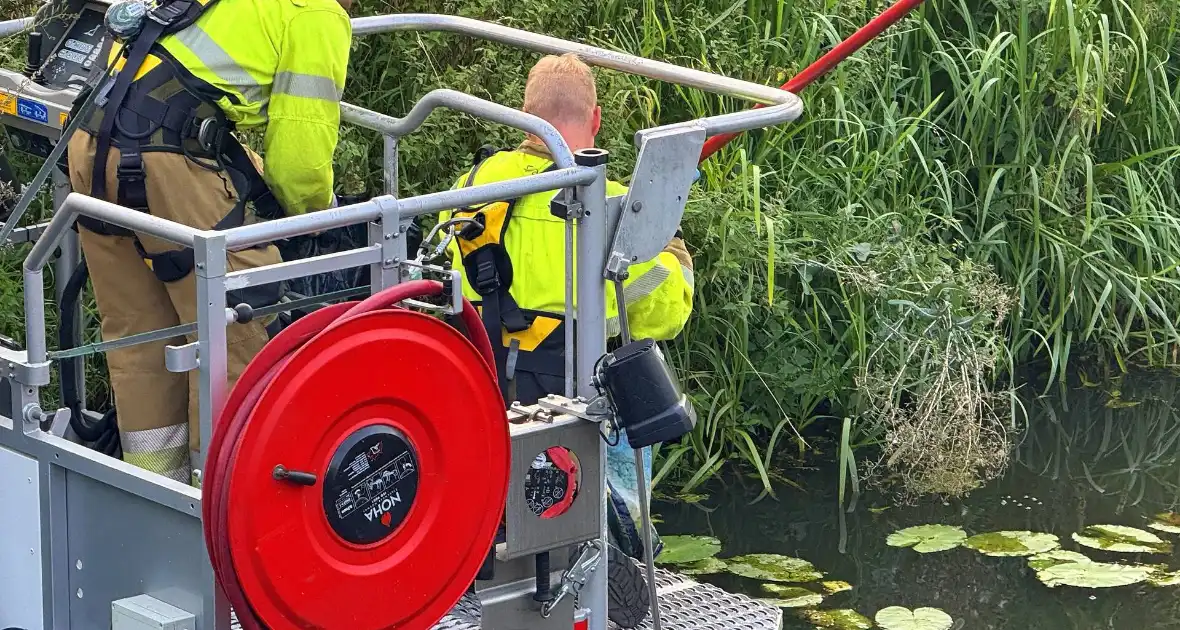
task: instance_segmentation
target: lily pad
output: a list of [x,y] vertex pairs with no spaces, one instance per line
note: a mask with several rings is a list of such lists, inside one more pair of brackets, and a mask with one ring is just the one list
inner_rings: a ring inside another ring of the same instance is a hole
[[817,570],[812,563],[802,559],[774,554],[752,554],[733,558],[727,560],[727,571],[740,576],[763,581],[795,583],[816,581],[822,579],[823,573]]
[[1162,587],[1173,586],[1180,586],[1180,571],[1175,572],[1155,572],[1147,581],[1154,586]]
[[889,535],[886,542],[889,546],[900,547],[911,547],[919,553],[927,553],[943,551],[956,548],[963,544],[967,539],[967,535],[962,528],[956,526],[938,525],[921,525],[900,530]]
[[1093,562],[1068,562],[1052,566],[1037,572],[1038,579],[1051,588],[1063,585],[1084,588],[1105,588],[1125,586],[1146,581],[1158,571],[1154,567]]
[[1180,534],[1180,514],[1172,512],[1164,512],[1156,515],[1154,520],[1148,526],[1149,528],[1168,533],[1175,534]]
[[1051,551],[1060,548],[1059,538],[1052,534],[1027,531],[1000,531],[975,535],[967,539],[963,545],[989,556],[1002,557],[1030,556]]
[[820,628],[840,630],[868,630],[874,627],[873,621],[855,611],[848,609],[834,609],[832,610],[807,610],[800,612],[803,619]]
[[847,582],[841,581],[825,581],[820,583],[821,588],[824,593],[828,595],[833,595],[841,592],[848,591],[853,589],[853,585]]
[[709,575],[724,572],[727,567],[727,562],[716,558],[707,558],[691,563],[677,566],[675,570],[688,576]]
[[883,609],[876,614],[875,619],[878,625],[885,630],[949,630],[953,624],[953,619],[942,610],[934,608],[919,608],[912,611],[906,608],[894,606]]
[[808,589],[795,586],[785,586],[771,583],[761,585],[764,591],[775,596],[774,598],[764,598],[760,600],[772,606],[782,608],[802,608],[816,606],[823,602],[823,596]]
[[1031,557],[1028,561],[1028,566],[1035,570],[1042,570],[1054,566],[1067,563],[1084,564],[1092,562],[1090,558],[1080,553],[1072,551],[1059,549]]
[[1087,527],[1080,532],[1073,534],[1073,540],[1084,546],[1107,551],[1126,553],[1158,553],[1169,554],[1172,550],[1171,543],[1163,540],[1150,532],[1136,528],[1117,525],[1096,525]]
[[689,564],[717,556],[721,549],[721,544],[718,539],[706,536],[667,536],[662,538],[664,545],[663,549],[656,559],[656,563],[667,565]]

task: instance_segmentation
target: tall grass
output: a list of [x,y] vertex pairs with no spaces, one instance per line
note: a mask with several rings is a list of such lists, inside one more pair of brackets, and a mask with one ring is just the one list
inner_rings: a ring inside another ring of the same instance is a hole
[[[919,492],[959,492],[996,473],[1006,460],[1005,439],[1017,422],[1012,366],[1041,362],[1060,380],[1081,354],[1121,366],[1176,363],[1180,246],[1180,9],[1173,0],[929,0],[921,9],[806,92],[807,114],[792,126],[745,135],[702,167],[704,176],[685,213],[684,230],[697,262],[696,314],[671,351],[700,412],[699,427],[685,442],[663,448],[658,479],[666,492],[694,493],[704,481],[735,463],[770,492],[785,462],[826,446],[816,436],[841,433],[844,417],[853,419],[845,444],[881,447],[877,479],[899,479]],[[527,3],[498,0],[359,0],[359,13],[440,12],[466,15],[765,83],[780,84],[884,8],[882,3],[844,0],[549,0]],[[430,88],[453,88],[519,106],[526,74],[537,55],[440,33],[404,33],[358,40],[345,99],[399,116]],[[601,71],[599,83],[605,121],[599,144],[612,151],[611,175],[624,180],[636,155],[630,139],[637,128],[747,107],[733,99]],[[515,133],[456,114],[438,113],[401,146],[402,196],[447,187],[481,143],[515,144]],[[340,186],[350,190],[379,181],[381,149],[373,137],[349,131],[340,151]]]
[[[661,481],[669,490],[689,493],[735,458],[767,487],[782,456],[804,451],[816,429],[847,415],[855,419],[854,443],[884,446],[884,470],[923,491],[962,491],[999,470],[1005,460],[1004,439],[1017,420],[1015,400],[1003,398],[1012,365],[1043,361],[1055,377],[1064,377],[1071,357],[1082,353],[1123,364],[1171,364],[1176,346],[1176,260],[1180,260],[1177,109],[1177,5],[1168,1],[930,0],[923,8],[806,93],[807,115],[796,125],[744,137],[704,166],[704,182],[686,211],[685,230],[699,263],[697,313],[673,351],[701,410],[701,426],[686,443],[666,448]],[[593,4],[559,0],[531,5],[489,1],[448,3],[442,8],[766,83],[780,83],[882,9],[873,3],[828,0],[763,2],[616,0]],[[372,104],[404,111],[414,94],[439,85],[456,86],[512,104],[518,103],[524,73],[534,56],[448,36],[426,35],[362,43],[359,59],[382,75],[353,77],[358,95],[380,95]],[[615,174],[624,175],[634,153],[628,139],[634,128],[742,108],[740,101],[607,73],[599,75],[607,122],[601,142],[615,154]],[[484,137],[502,139],[502,133],[453,116],[406,144],[407,182],[443,184]],[[922,452],[935,456],[934,468],[915,475]],[[398,2],[394,10],[439,10],[421,3]],[[982,446],[975,461],[961,455],[968,447]],[[971,393],[949,406],[946,393]]]

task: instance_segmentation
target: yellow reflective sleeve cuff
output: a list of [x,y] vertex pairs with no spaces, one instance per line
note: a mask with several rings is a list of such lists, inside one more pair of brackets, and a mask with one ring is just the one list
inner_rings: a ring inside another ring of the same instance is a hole
[[[628,319],[633,339],[650,338],[658,340],[670,340],[681,332],[691,314],[694,291],[693,275],[672,253],[662,252],[653,260],[632,266],[623,288],[628,311]],[[608,285],[607,306],[613,305],[613,286]],[[612,307],[607,316],[617,316]]]
[[[333,151],[338,139],[338,128],[320,123],[279,118],[271,120],[267,128],[264,144],[265,156],[263,177],[288,216],[328,208],[331,203],[333,184]],[[333,150],[321,150],[330,146]],[[321,147],[320,151],[310,147]]]

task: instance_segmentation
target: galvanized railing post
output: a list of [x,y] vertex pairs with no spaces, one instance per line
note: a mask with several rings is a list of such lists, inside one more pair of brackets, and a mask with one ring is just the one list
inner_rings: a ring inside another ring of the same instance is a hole
[[[604,273],[607,255],[606,166],[609,155],[605,150],[585,149],[575,153],[575,161],[579,166],[595,168],[597,176],[595,180],[576,189],[576,198],[582,206],[576,226],[576,314],[576,379],[577,395],[590,399],[597,393],[593,385],[593,373],[596,362],[606,351],[606,310]],[[591,609],[590,630],[607,630],[607,556],[604,545],[602,557],[582,593],[580,604]],[[604,544],[608,541],[606,512],[604,508],[600,526],[600,537]],[[600,460],[605,463],[607,455],[605,445],[599,440]],[[601,496],[606,496],[605,474],[596,481],[600,484]]]
[[399,206],[396,198],[389,196],[381,196],[374,201],[380,206],[380,214],[377,220],[369,224],[370,243],[381,244],[382,257],[378,263],[371,265],[371,293],[375,294],[401,282],[402,263],[407,260],[407,228],[403,226]]
[[228,369],[227,362],[226,273],[226,235],[219,233],[201,233],[194,238],[194,250],[196,263],[198,362],[198,403],[200,446],[194,450],[192,464],[194,470],[203,469],[205,457],[212,436],[215,418],[220,414],[227,396]]
[[383,162],[384,194],[389,195],[397,196],[398,187],[399,151],[399,141],[397,136],[391,133],[383,133]]

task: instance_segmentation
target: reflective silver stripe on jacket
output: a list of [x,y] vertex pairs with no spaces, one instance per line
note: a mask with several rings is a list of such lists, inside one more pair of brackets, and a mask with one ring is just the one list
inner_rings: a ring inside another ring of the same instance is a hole
[[283,72],[275,75],[272,94],[283,94],[291,96],[335,102],[340,102],[344,91],[338,87],[333,79],[327,77],[289,72]]
[[254,103],[266,100],[269,96],[269,90],[258,83],[256,79],[230,56],[222,47],[197,25],[193,25],[175,34],[175,39],[186,47],[206,68],[223,82],[233,87],[249,102]]

